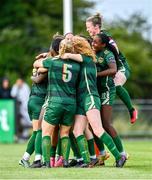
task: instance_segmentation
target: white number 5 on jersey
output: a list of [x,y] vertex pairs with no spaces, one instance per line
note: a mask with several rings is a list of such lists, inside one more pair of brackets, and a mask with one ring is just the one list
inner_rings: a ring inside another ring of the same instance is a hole
[[63,69],[62,76],[62,80],[65,82],[69,82],[71,80],[72,76],[72,72],[69,70],[72,69],[72,65],[68,64],[63,64]]

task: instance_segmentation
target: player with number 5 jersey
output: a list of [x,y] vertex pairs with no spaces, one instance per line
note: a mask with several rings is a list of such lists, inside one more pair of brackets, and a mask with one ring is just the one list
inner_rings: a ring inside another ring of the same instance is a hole
[[[42,123],[42,153],[43,155],[44,163],[42,167],[50,167],[50,138],[53,132],[55,126],[59,124],[61,125],[60,128],[61,146],[63,158],[63,165],[64,167],[68,167],[68,162],[70,147],[69,149],[70,144],[69,139],[69,131],[74,120],[74,116],[76,111],[76,89],[80,67],[79,63],[73,61],[68,59],[69,60],[62,60],[62,59],[58,57],[53,57],[55,58],[49,58],[42,61],[37,61],[33,64],[36,68],[41,67],[47,68],[48,70],[48,105],[46,109]],[[65,40],[63,40],[60,45],[60,49],[59,51],[61,54],[65,52],[72,52],[72,44],[70,47],[69,41]]]

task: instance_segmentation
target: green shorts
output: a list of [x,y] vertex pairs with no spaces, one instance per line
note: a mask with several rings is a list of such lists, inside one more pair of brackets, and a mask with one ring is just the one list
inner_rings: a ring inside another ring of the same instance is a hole
[[115,87],[111,88],[109,89],[111,90],[103,92],[100,94],[101,106],[104,105],[111,105],[112,106],[114,102],[116,94],[116,90]]
[[28,103],[28,112],[31,120],[34,120],[32,119],[37,120],[39,119],[39,117],[41,110],[43,103],[44,105],[45,98],[44,98],[37,96],[33,95],[31,96],[30,97]]
[[74,118],[76,110],[76,104],[64,104],[53,102],[48,102],[48,107],[47,105],[46,110],[44,116],[44,120],[50,124],[55,125],[62,124],[60,125],[71,126],[73,124],[74,120]]
[[98,96],[92,95],[87,95],[84,102],[84,106],[85,112],[86,112],[92,109],[96,109],[100,110],[101,109],[101,105],[100,98]]
[[42,106],[43,110],[44,109],[48,106],[49,96],[46,96],[45,99],[44,104]]
[[85,116],[86,115],[84,107],[84,102],[82,101],[78,103],[77,106],[76,111],[76,115],[84,115]]
[[92,109],[96,109],[100,110],[101,109],[101,105],[100,98],[98,96],[92,95],[87,95],[85,99],[84,100],[84,101],[79,102],[77,106],[76,114],[79,115],[86,115],[86,112]]

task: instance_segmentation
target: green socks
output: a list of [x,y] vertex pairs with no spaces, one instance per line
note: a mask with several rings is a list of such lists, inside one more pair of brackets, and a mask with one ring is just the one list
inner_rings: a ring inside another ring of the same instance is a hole
[[30,154],[30,155],[34,152],[35,140],[37,132],[38,131],[33,131],[33,132],[28,142],[26,152]]
[[121,156],[118,150],[113,141],[111,137],[108,133],[104,132],[100,138],[107,147],[111,153],[112,153],[116,160],[118,160],[122,157]]
[[63,158],[68,161],[69,156],[70,152],[70,143],[69,138],[67,135],[66,137],[62,137],[61,140],[61,149]]
[[120,86],[116,86],[116,93],[118,96],[124,103],[127,107],[129,111],[130,112],[133,108],[131,101],[131,99],[127,91],[124,87]]
[[44,136],[42,139],[42,146],[43,160],[45,162],[50,162],[50,154],[51,140],[50,136]]
[[50,157],[55,157],[56,153],[56,146],[51,146],[50,151]]
[[57,155],[59,156],[63,155],[61,153],[61,141],[60,136],[58,136],[58,140],[57,149]]
[[119,152],[122,153],[124,151],[123,147],[122,142],[119,136],[115,136],[117,137],[112,137],[113,140]]
[[94,138],[87,140],[88,146],[89,151],[90,155],[91,158],[96,155],[95,153],[94,142]]
[[81,154],[79,148],[75,137],[73,133],[71,131],[69,135],[69,136],[71,148],[73,152],[75,158],[76,157],[77,159],[81,158]]
[[89,163],[90,162],[90,158],[88,150],[88,147],[86,139],[84,135],[81,135],[76,138],[81,154],[81,155],[83,159],[84,163]]
[[42,130],[38,130],[37,133],[35,141],[35,154],[38,155],[36,154],[42,155]]
[[94,133],[94,140],[100,152],[104,152],[105,150],[103,142],[102,143],[101,139],[99,139]]

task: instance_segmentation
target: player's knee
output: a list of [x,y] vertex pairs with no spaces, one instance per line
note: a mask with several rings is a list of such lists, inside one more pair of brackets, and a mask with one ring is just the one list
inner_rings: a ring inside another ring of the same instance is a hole
[[100,137],[101,133],[104,131],[103,128],[97,127],[99,128],[93,129],[94,134],[98,137]]
[[61,131],[60,132],[60,137],[69,136],[69,130],[63,130]]
[[81,129],[75,128],[74,127],[73,133],[75,137],[77,137],[83,134],[83,131]]

